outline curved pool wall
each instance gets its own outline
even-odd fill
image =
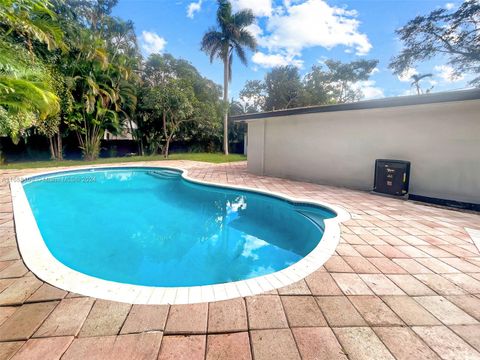
[[[21,182],[12,182],[11,187],[19,248],[27,267],[41,279],[62,289],[94,297],[139,304],[180,304],[222,300],[242,296],[249,296],[285,286],[300,280],[320,267],[333,253],[338,243],[340,234],[339,223],[350,217],[343,209],[319,202],[288,197],[280,194],[244,187],[208,183],[189,178],[187,170],[168,167],[117,166],[84,168],[68,171],[56,171],[27,177]],[[175,207],[161,210],[168,215],[162,224],[167,240],[150,236],[159,232],[154,225],[151,234],[135,234],[137,241],[128,243],[134,229],[152,227],[156,214],[151,218],[156,203],[151,210],[140,198],[141,194],[124,185],[130,183],[141,187],[141,191],[151,197],[152,191],[163,199],[173,197],[172,205],[178,203],[187,219],[176,221],[180,214]],[[134,181],[116,181],[124,187],[107,186],[111,206],[119,210],[112,214],[102,215],[102,196],[87,191],[103,186],[97,181],[105,181],[106,174],[113,178],[140,176]],[[69,208],[62,214],[60,205],[70,203],[86,208],[82,217],[70,218]],[[209,228],[216,221],[229,223],[229,230],[223,239],[218,239],[220,234]],[[83,175],[85,186],[78,186],[72,192],[68,178]],[[144,227],[124,217],[130,209],[132,218],[145,220],[148,226]],[[63,241],[56,234],[64,223],[72,224],[59,234],[70,241]],[[112,201],[120,190],[128,195],[121,201]],[[101,245],[94,241],[80,241],[97,234]],[[138,243],[147,249],[146,253],[131,247]],[[98,207],[100,212],[92,214],[87,210],[90,206]],[[152,189],[147,187],[157,183],[169,186]],[[177,181],[164,181],[163,176],[178,177]],[[122,239],[122,233],[115,230],[119,225],[128,236]],[[191,234],[198,234],[201,240],[191,242]],[[152,256],[152,261],[138,261],[145,255]],[[175,262],[158,268],[158,263],[166,264],[171,257]],[[96,186],[92,188],[88,180],[95,177]],[[118,250],[116,255],[110,258],[112,250]],[[292,219],[291,211],[298,215]],[[212,203],[217,203],[212,213]],[[101,202],[94,203],[98,196]]]
[[[333,212],[314,206],[293,203],[262,194],[195,184],[182,178],[180,172],[162,169],[128,168],[114,168],[106,170],[77,171],[36,178],[22,183],[44,241],[54,257],[67,266],[82,273],[102,279],[135,285],[167,287],[214,285],[253,278],[282,270],[304,257],[315,248],[323,235],[324,219],[335,217]]]

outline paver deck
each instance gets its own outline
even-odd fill
[[[434,207],[346,189],[251,175],[246,172],[246,163],[212,164],[183,161],[147,163],[160,166],[171,165],[189,169],[189,176],[206,181],[243,185],[326,202],[344,207],[353,218],[341,226],[341,241],[334,256],[320,269],[300,282],[262,295],[209,304],[165,306],[134,306],[85,297],[55,288],[39,280],[24,266],[17,248],[11,198],[8,181],[12,177],[49,170],[3,171],[0,177],[0,360],[39,359],[129,359],[347,359],[480,359],[480,254],[471,236],[480,232],[480,214]]]

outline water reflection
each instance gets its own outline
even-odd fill
[[[245,279],[278,271],[298,261],[314,248],[321,236],[320,228],[297,212],[294,206],[284,201],[256,194],[193,184],[184,180],[149,176],[146,171],[97,171],[92,174],[99,181],[91,184],[63,183],[53,185],[46,182],[37,182],[23,185],[44,239],[52,254],[69,267],[87,274],[109,280],[141,285],[164,286],[188,286],[214,284]]]

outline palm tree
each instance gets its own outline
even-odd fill
[[[0,30],[0,133],[11,137],[14,142],[18,141],[20,133],[26,128],[32,125],[38,120],[43,120],[59,112],[59,100],[53,89],[51,77],[48,70],[36,56],[33,51],[33,41],[43,43],[49,50],[57,48],[65,49],[62,32],[56,24],[55,14],[51,9],[51,4],[45,0],[0,0],[0,22],[2,26]]]
[[[28,55],[21,47],[12,45],[5,42],[0,42],[0,107],[3,107],[11,113],[28,112],[34,112],[42,119],[59,111],[58,97],[52,92],[48,71],[43,67],[41,63],[30,63],[28,60]]]
[[[66,49],[63,39],[63,33],[56,21],[56,15],[53,9],[53,5],[47,0],[0,0],[0,21],[8,30],[8,32],[13,31],[24,38],[29,51],[33,53],[33,40],[39,41],[47,46],[48,50],[52,50],[57,48]]]
[[[253,51],[256,49],[257,45],[255,38],[247,28],[255,22],[255,18],[251,10],[243,10],[236,13],[232,13],[232,7],[230,2],[226,0],[218,0],[219,7],[217,11],[217,28],[211,28],[208,32],[204,34],[201,45],[201,50],[208,54],[212,63],[215,58],[222,59],[224,66],[224,79],[223,98],[225,106],[228,106],[228,86],[232,76],[232,63],[234,51],[236,53],[241,62],[245,65],[248,63],[245,51],[245,47]],[[224,153],[228,156],[228,107],[224,112]]]
[[[434,75],[430,73],[427,74],[416,74],[411,77],[411,81],[412,79],[413,81],[411,84],[412,87],[415,86],[417,93],[417,95],[421,95],[422,93],[422,91],[420,85],[420,81],[428,77],[432,77]],[[433,87],[433,85],[431,88],[426,91],[428,93]]]

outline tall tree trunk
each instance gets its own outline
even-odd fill
[[[173,131],[168,137],[166,140],[166,143],[164,149],[164,158],[167,159],[168,159],[169,153],[169,148],[173,133]]]
[[[63,160],[63,146],[62,137],[59,128],[59,130],[57,133],[57,159],[59,160]]]
[[[166,112],[164,111],[162,115],[162,122],[164,135],[166,142],[166,143],[162,151],[164,158],[168,158],[169,147],[169,143],[171,138],[167,131]]]
[[[49,141],[51,157],[51,160],[56,160],[57,158],[54,143],[54,138],[52,135],[50,138],[49,136]]]
[[[224,129],[223,144],[224,154],[227,155],[229,154],[228,143],[229,145],[228,136],[228,97],[229,75],[229,57],[228,55],[224,61],[224,86],[223,99],[226,107],[224,111],[224,122],[223,120]]]
[[[50,151],[51,155],[51,160],[63,160],[63,155],[62,151],[63,149],[62,142],[62,138],[59,130],[57,133],[50,137],[49,138]]]

